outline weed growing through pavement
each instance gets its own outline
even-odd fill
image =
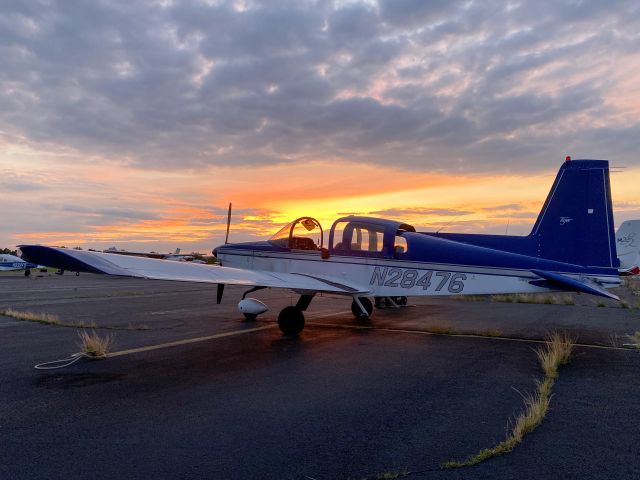
[[[453,460],[442,464],[442,468],[456,468],[475,465],[485,460],[511,451],[524,437],[528,433],[534,430],[543,420],[548,410],[551,397],[552,388],[558,376],[558,370],[559,366],[568,362],[574,346],[574,340],[565,334],[554,333],[548,337],[547,343],[536,351],[540,364],[545,374],[542,382],[536,382],[536,392],[532,395],[523,396],[524,404],[524,410],[516,417],[511,430],[504,441],[491,448],[481,450],[480,452],[462,461]],[[637,332],[638,339],[640,343],[640,332]]]
[[[139,324],[129,323],[126,327],[110,326],[99,326],[93,321],[62,322],[57,315],[41,312],[18,311],[11,308],[0,310],[0,316],[4,316],[13,318],[17,320],[34,322],[49,325],[71,328],[83,328],[115,330],[151,330],[152,328],[145,324]]]
[[[13,318],[18,320],[34,322],[45,324],[54,325],[62,325],[58,317],[58,316],[52,314],[40,312],[41,313],[17,311],[11,308],[6,308],[8,309],[0,310],[0,315]]]
[[[491,300],[500,303],[512,303],[535,304],[560,305],[575,305],[575,301],[572,296],[568,295],[538,294],[519,293],[517,294],[507,294],[491,295]]]
[[[83,330],[78,333],[80,340],[80,347],[82,352],[88,355],[96,357],[104,357],[109,352],[114,340],[114,336],[110,334],[102,337],[94,331]]]

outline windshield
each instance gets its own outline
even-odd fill
[[[287,248],[307,250],[315,250],[322,247],[323,239],[323,234],[322,229],[318,221],[310,217],[302,217],[284,226],[268,240],[272,244]]]

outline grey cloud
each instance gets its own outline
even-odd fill
[[[457,2],[449,0],[383,0],[379,1],[382,19],[396,25],[407,26],[419,26],[449,14]]]
[[[427,215],[450,216],[462,216],[472,214],[475,212],[460,209],[438,208],[427,208],[418,207],[414,208],[403,208],[405,209],[395,208],[382,210],[369,212],[369,213],[374,215],[389,216],[418,215]]]
[[[237,11],[232,3],[176,2],[166,8],[141,0],[126,3],[96,2],[14,2],[7,6],[0,24],[0,83],[0,131],[26,137],[28,142],[53,144],[161,170],[210,165],[267,165],[327,158],[390,165],[404,169],[467,172],[497,171],[522,172],[547,169],[567,153],[635,162],[640,121],[619,122],[602,120],[615,117],[616,108],[605,100],[616,90],[615,78],[624,72],[624,58],[637,50],[640,7],[628,0],[605,5],[599,1],[522,3],[506,8],[504,3],[397,0],[347,3],[283,1],[247,3],[247,11]],[[599,66],[619,56],[621,66],[600,73]],[[528,81],[538,77],[546,89]]]
[[[509,213],[503,213],[492,215],[492,218],[517,219],[534,219],[538,217],[538,212],[511,212]]]
[[[488,212],[498,211],[499,212],[507,210],[508,211],[518,210],[522,210],[522,206],[518,204],[506,204],[502,205],[499,205],[492,207],[481,208],[480,210]]]
[[[66,212],[77,213],[82,215],[108,218],[110,221],[117,220],[125,221],[130,220],[157,220],[161,218],[161,216],[153,212],[142,210],[136,210],[128,208],[104,207],[93,208],[76,205],[62,205],[60,209]]]

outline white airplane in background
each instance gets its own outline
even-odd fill
[[[640,220],[630,220],[622,223],[616,233],[616,246],[618,258],[620,261],[620,275],[636,275],[640,274]]]
[[[568,159],[561,167],[531,233],[523,237],[490,235],[419,233],[410,224],[380,218],[349,216],[334,221],[327,238],[319,222],[311,217],[297,218],[266,241],[222,244],[213,251],[223,266],[216,266],[29,245],[20,246],[23,256],[34,262],[63,269],[111,275],[217,284],[217,303],[221,302],[225,284],[249,286],[239,304],[239,310],[251,319],[267,310],[266,305],[255,299],[245,298],[248,293],[263,288],[279,288],[290,289],[300,295],[296,304],[283,308],[278,317],[278,324],[285,335],[296,335],[304,328],[304,313],[317,293],[330,293],[352,298],[352,312],[358,318],[368,318],[374,310],[370,298],[379,297],[514,293],[534,293],[554,291],[576,291],[618,299],[606,289],[620,285],[609,180],[609,163],[603,160],[574,160]]]
[[[183,261],[199,263],[206,263],[206,262],[197,258],[201,255],[195,253],[187,254],[180,254],[181,249],[177,247],[174,253],[165,254],[154,252],[139,252],[123,250],[119,250],[114,247],[112,247],[103,251],[104,253],[119,254],[119,255],[132,256],[161,259],[175,261]]]
[[[24,270],[24,276],[28,277],[31,273],[30,269],[39,267],[38,265],[28,262],[19,257],[13,255],[7,254],[0,254],[0,272],[5,271],[17,271]]]
[[[206,264],[207,263],[203,260],[197,257],[201,256],[193,253],[191,254],[180,254],[181,248],[176,248],[175,252],[166,256],[165,258],[166,260],[186,262],[190,262],[202,264]]]

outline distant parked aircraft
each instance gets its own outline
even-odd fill
[[[619,269],[621,274],[626,275],[636,275],[640,273],[640,220],[630,220],[622,223],[616,234],[616,246],[618,258],[620,261],[620,265]]]
[[[187,254],[181,254],[181,249],[177,247],[173,254],[172,252],[167,254],[154,252],[140,252],[123,250],[119,250],[115,247],[112,247],[103,251],[105,253],[111,253],[120,255],[142,257],[175,261],[184,261],[198,263],[207,263],[204,261],[199,259],[200,255],[195,253]]]
[[[17,271],[24,270],[24,274],[27,278],[31,273],[30,269],[37,268],[37,265],[26,261],[19,257],[13,255],[5,254],[0,254],[0,271]]]

